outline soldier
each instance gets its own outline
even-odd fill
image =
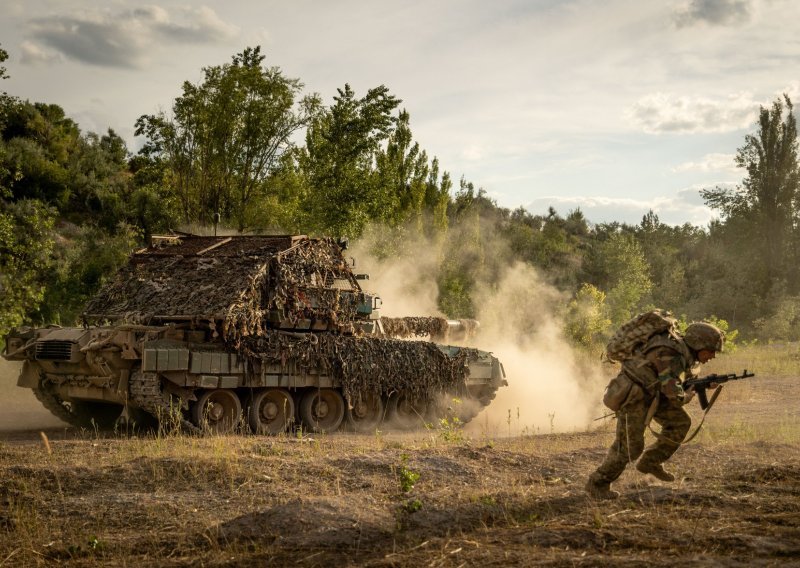
[[[630,392],[616,414],[617,419],[616,438],[604,461],[589,478],[586,489],[590,496],[601,499],[614,499],[620,495],[609,487],[622,473],[629,462],[637,461],[636,470],[652,475],[660,480],[670,482],[675,478],[661,466],[677,450],[690,428],[691,419],[682,407],[694,395],[693,391],[685,392],[681,385],[683,381],[691,376],[693,368],[712,359],[723,349],[724,333],[709,323],[691,323],[682,337],[674,331],[665,331],[649,338],[643,348],[631,358],[623,361],[620,373],[633,382]],[[644,432],[651,417],[662,427],[655,443],[644,452]]]

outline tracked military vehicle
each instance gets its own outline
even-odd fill
[[[30,388],[49,411],[72,425],[108,427],[122,416],[135,422],[171,420],[187,429],[225,433],[246,425],[255,433],[277,434],[299,426],[312,431],[334,431],[344,426],[361,431],[421,424],[449,414],[466,422],[493,399],[497,389],[505,383],[501,362],[486,351],[434,342],[470,334],[477,322],[427,318],[381,318],[381,298],[362,289],[369,276],[354,273],[340,242],[297,236],[236,236],[216,237],[179,234],[152,238],[149,246],[134,253],[125,267],[86,304],[83,327],[65,328],[54,326],[16,329],[5,338],[5,359],[25,361],[17,385]]]

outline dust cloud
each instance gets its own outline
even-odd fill
[[[531,265],[517,263],[506,266],[498,282],[478,285],[472,295],[481,327],[469,345],[492,352],[503,364],[509,385],[499,389],[495,400],[466,426],[469,433],[497,436],[576,431],[588,428],[600,410],[599,401],[604,383],[600,361],[589,361],[586,355],[572,348],[564,336],[559,311],[569,299],[543,279]],[[418,237],[412,246],[412,253],[380,261],[369,253],[370,245],[368,238],[354,244],[352,252],[358,263],[356,272],[368,272],[371,278],[363,287],[379,294],[383,301],[382,316],[442,316],[437,307],[437,279],[442,253],[438,246]],[[494,254],[503,254],[499,244]]]
[[[0,406],[3,410],[0,414],[0,431],[12,431],[34,429],[42,429],[67,426],[66,424],[47,411],[35,397],[30,389],[18,387],[16,384],[22,364],[21,362],[10,362],[0,358]]]
[[[384,261],[376,259],[369,251],[369,246],[364,240],[354,244],[352,251],[356,264],[354,272],[369,274],[370,280],[360,284],[366,291],[377,293],[382,300],[381,315],[385,317],[424,316],[445,317],[437,308],[437,298],[438,290],[436,280],[439,262],[435,250],[430,247],[420,246],[418,252],[409,257],[403,256]]]
[[[476,346],[494,353],[501,360],[507,375],[508,386],[500,389],[495,400],[469,426],[471,431],[479,430],[489,435],[512,435],[571,431],[587,429],[596,414],[602,376],[599,361],[593,363],[569,344],[562,333],[563,326],[557,310],[568,301],[558,290],[543,281],[537,271],[529,265],[518,263],[509,268],[495,287],[481,286],[475,296],[481,328],[476,340]]]

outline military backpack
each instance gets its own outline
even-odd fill
[[[606,359],[612,362],[622,362],[635,356],[638,350],[646,344],[653,335],[669,332],[673,335],[677,335],[676,320],[669,311],[658,309],[640,314],[623,324],[613,336],[607,345],[605,355]]]

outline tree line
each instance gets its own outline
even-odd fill
[[[415,254],[420,234],[437,254],[438,307],[448,317],[474,317],[479,287],[496,285],[512,264],[521,263],[535,267],[565,298],[558,308],[567,336],[579,345],[594,346],[632,315],[651,307],[665,307],[689,320],[712,319],[752,340],[800,340],[800,290],[797,285],[800,245],[798,138],[792,103],[787,95],[760,111],[758,121],[735,155],[744,173],[743,183],[735,188],[706,188],[701,195],[720,217],[706,227],[666,225],[651,211],[638,224],[589,222],[578,208],[563,215],[552,208],[540,214],[502,207],[463,177],[457,181],[413,139],[410,116],[399,99],[381,84],[360,95],[345,83],[327,104],[319,94],[305,94],[301,81],[265,64],[265,57],[257,46],[234,55],[229,63],[204,68],[199,83],[184,82],[169,112],[141,115],[134,128],[145,144],[133,155],[115,132],[83,133],[57,104],[25,101],[4,92],[0,95],[0,334],[23,322],[73,324],[85,302],[151,234],[177,229],[205,231],[216,221],[240,233],[299,233],[364,239],[379,259]],[[4,63],[9,55],[0,47],[0,79],[8,79]]]

